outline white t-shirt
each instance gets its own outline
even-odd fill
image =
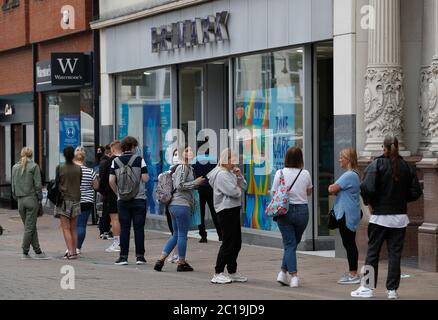
[[[307,189],[313,188],[311,176],[308,171],[303,169],[300,175],[292,188],[289,193],[289,202],[292,204],[308,204]],[[294,168],[283,168],[283,173],[285,180],[285,184],[288,189],[290,187],[300,171],[300,169]],[[275,177],[272,185],[271,192],[276,191],[280,183],[280,170],[278,170],[275,175]]]
[[[371,215],[369,222],[375,224],[389,228],[406,228],[410,222],[408,216],[409,215],[403,214],[401,215]]]

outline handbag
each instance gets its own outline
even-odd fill
[[[288,212],[289,206],[288,207],[289,202],[289,198],[288,194],[296,182],[301,173],[303,169],[301,169],[297,176],[290,187],[286,190],[284,175],[282,169],[280,172],[280,184],[277,189],[273,194],[273,196],[269,204],[265,210],[265,213],[270,217],[275,218],[279,216],[284,215]]]
[[[334,209],[333,207],[329,212],[328,215],[328,229],[330,230],[334,230],[338,228],[339,226],[338,221],[337,221]]]
[[[40,217],[44,215],[44,211],[43,206],[41,200],[39,203],[39,208],[38,212],[37,217]]]

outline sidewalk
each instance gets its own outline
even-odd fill
[[[89,225],[80,260],[67,261],[62,259],[65,247],[58,220],[48,215],[38,219],[38,229],[40,242],[44,251],[54,259],[46,261],[21,261],[21,242],[23,227],[17,212],[8,210],[0,209],[0,224],[5,230],[0,239],[0,300],[7,299],[161,299],[205,300],[214,299],[220,300],[313,299],[352,299],[349,292],[358,286],[342,286],[335,283],[347,267],[347,260],[300,253],[298,259],[301,287],[296,289],[281,286],[275,282],[281,260],[283,250],[247,245],[243,245],[238,261],[240,272],[249,278],[249,282],[241,284],[215,285],[210,283],[219,246],[218,242],[211,240],[206,244],[198,242],[198,239],[190,238],[188,245],[188,261],[196,271],[188,273],[177,273],[175,264],[166,263],[161,274],[152,269],[169,234],[146,230],[146,265],[138,266],[134,264],[133,241],[131,241],[130,266],[117,266],[113,264],[117,257],[117,253],[105,253],[104,249],[110,245],[110,241],[100,240],[97,227]],[[402,274],[410,277],[402,277],[399,293],[401,299],[438,299],[438,274],[426,272],[416,269],[402,267]],[[65,275],[60,272],[62,265],[72,265],[75,271],[75,290],[63,290],[60,286],[61,278]],[[386,299],[384,283],[387,269],[383,263],[379,271],[380,279],[375,293],[376,299]]]

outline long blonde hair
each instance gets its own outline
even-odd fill
[[[33,152],[31,148],[27,147],[23,147],[21,151],[21,158],[20,162],[21,168],[21,175],[23,175],[26,170],[29,157],[30,158],[32,158],[33,154]]]

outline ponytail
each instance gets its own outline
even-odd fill
[[[27,147],[24,147],[21,151],[21,158],[20,162],[21,168],[21,175],[23,175],[26,170],[28,162],[29,161],[27,160],[33,156],[33,152],[31,148]]]
[[[392,176],[395,181],[398,181],[399,179],[398,165],[399,151],[398,139],[395,137],[390,137],[390,136],[385,138],[384,143],[385,153],[385,157],[387,157],[390,159],[391,163],[392,172]]]

